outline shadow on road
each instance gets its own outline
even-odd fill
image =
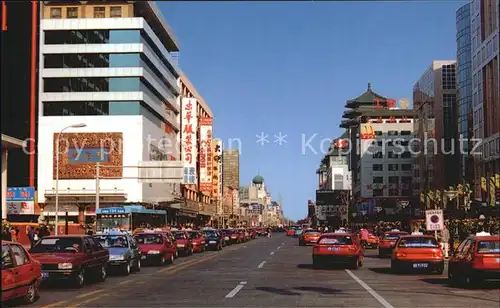
[[[314,292],[319,294],[326,295],[333,295],[337,294],[342,293],[342,290],[319,287],[303,286],[305,287],[297,287],[290,289],[284,289],[272,287],[257,287],[256,290],[263,291],[279,295],[290,296],[301,296],[301,293],[295,292],[296,291]]]
[[[397,275],[392,271],[390,267],[385,267],[383,268],[369,268],[369,270],[373,272],[378,274],[393,275]]]
[[[455,288],[459,289],[488,290],[499,289],[500,287],[500,281],[485,281],[485,282],[473,285],[468,285],[458,286]],[[448,278],[444,277],[442,278],[427,278],[419,279],[422,281],[426,283],[436,285],[440,285],[445,287],[450,286]]]
[[[344,270],[345,268],[345,266],[332,264],[333,265],[327,265],[329,264],[318,266],[320,265],[306,264],[299,264],[298,263],[297,268],[301,269],[320,270],[328,269],[331,270]]]
[[[280,295],[289,296],[300,296],[301,294],[297,292],[294,292],[289,290],[271,287],[257,287],[256,290],[263,291]]]

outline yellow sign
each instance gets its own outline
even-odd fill
[[[361,139],[375,139],[375,134],[371,123],[365,123],[361,125],[360,138]]]
[[[487,191],[487,181],[485,177],[481,177],[481,188],[483,191]]]
[[[408,99],[401,99],[399,102],[399,104],[400,108],[405,110],[409,108],[409,104]]]
[[[495,184],[496,188],[500,188],[500,174],[495,174]]]
[[[422,204],[425,203],[425,195],[422,191],[420,194],[420,201]]]

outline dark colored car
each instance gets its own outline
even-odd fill
[[[214,229],[208,229],[206,230],[202,230],[203,235],[204,233],[205,240],[205,244],[208,250],[209,249],[218,250],[222,250],[222,249],[224,245],[224,240],[223,236],[220,231],[218,231]]]
[[[47,281],[65,279],[72,281],[78,287],[83,287],[88,277],[92,276],[104,282],[107,277],[107,267],[109,260],[109,251],[103,247],[98,241],[91,236],[75,235],[62,235],[60,236],[50,236],[42,238],[30,251],[33,258],[42,264],[42,280]]]

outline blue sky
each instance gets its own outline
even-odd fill
[[[289,218],[300,219],[307,215],[307,199],[314,200],[317,183],[316,169],[323,155],[320,146],[322,139],[338,137],[342,132],[339,126],[345,101],[366,91],[368,80],[372,83],[373,90],[387,97],[410,98],[413,84],[430,64],[432,60],[456,59],[455,22],[455,11],[467,1],[448,1],[378,2],[256,2],[157,2],[180,43],[180,65],[214,112],[214,134],[225,142],[232,138],[241,139],[240,184],[245,185],[260,171],[276,200],[282,194],[285,213]],[[262,146],[256,143],[256,134],[268,133],[270,142]],[[302,150],[302,141],[310,138],[317,133],[311,144],[316,152]],[[280,146],[274,142],[274,134],[287,134],[287,142]],[[325,140],[324,152],[328,148]]]

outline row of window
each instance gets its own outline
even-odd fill
[[[388,158],[395,159],[400,158],[404,159],[408,159],[412,158],[412,155],[410,151],[406,151],[402,153],[399,156],[399,154],[392,151],[389,151],[388,154]],[[384,156],[383,152],[379,151],[377,152],[372,154],[372,157],[375,159],[380,159],[384,158]]]
[[[388,189],[388,193],[387,196],[412,196],[413,194],[413,190],[411,189],[402,189],[401,191],[398,189]],[[384,196],[384,190],[382,189],[373,189],[373,197],[380,197]]]
[[[388,146],[394,146],[398,145],[403,146],[407,146],[409,145],[409,141],[405,140],[394,140],[396,141],[388,140],[390,141],[386,141],[385,144]],[[385,142],[383,141],[378,141],[374,140],[371,144],[373,146],[377,146],[382,147],[384,143]]]
[[[159,127],[162,127],[163,119],[158,113],[149,106],[143,102],[135,101],[116,101],[112,102],[102,101],[81,102],[75,101],[69,102],[43,102],[43,116],[97,116],[120,115],[141,115],[147,118]]]
[[[50,19],[58,19],[62,18],[63,14],[63,7],[51,7],[50,10]],[[93,18],[106,18],[106,7],[97,6],[93,8]],[[117,18],[122,17],[122,6],[110,6],[110,18]],[[78,7],[66,7],[66,18],[79,18],[79,13]]]
[[[131,29],[125,30],[105,30],[52,30],[43,32],[45,37],[44,42],[48,45],[56,44],[60,45],[69,44],[123,44],[146,43],[147,46],[152,49],[159,59],[166,67],[171,78],[175,80],[177,75],[176,70],[162,52],[144,30],[135,30]],[[92,55],[85,54],[80,58],[67,58],[68,65],[88,65],[83,67],[106,67],[106,60],[110,55]],[[122,55],[121,58],[113,60],[117,63],[129,61],[134,64],[134,60],[126,59]],[[142,57],[141,59],[147,63],[152,70],[157,70],[155,66],[150,63],[149,59]],[[54,62],[53,66],[61,63],[58,57],[52,57]],[[76,64],[74,63],[82,61],[90,62],[87,64]],[[158,70],[158,75],[160,79],[164,79]],[[101,58],[103,59],[96,59],[96,56]],[[87,58],[85,61],[83,58]]]
[[[384,171],[384,164],[373,164],[372,166],[372,170],[375,171]],[[399,164],[388,164],[388,171],[399,171]],[[411,171],[412,169],[412,164],[401,164],[401,171]]]

